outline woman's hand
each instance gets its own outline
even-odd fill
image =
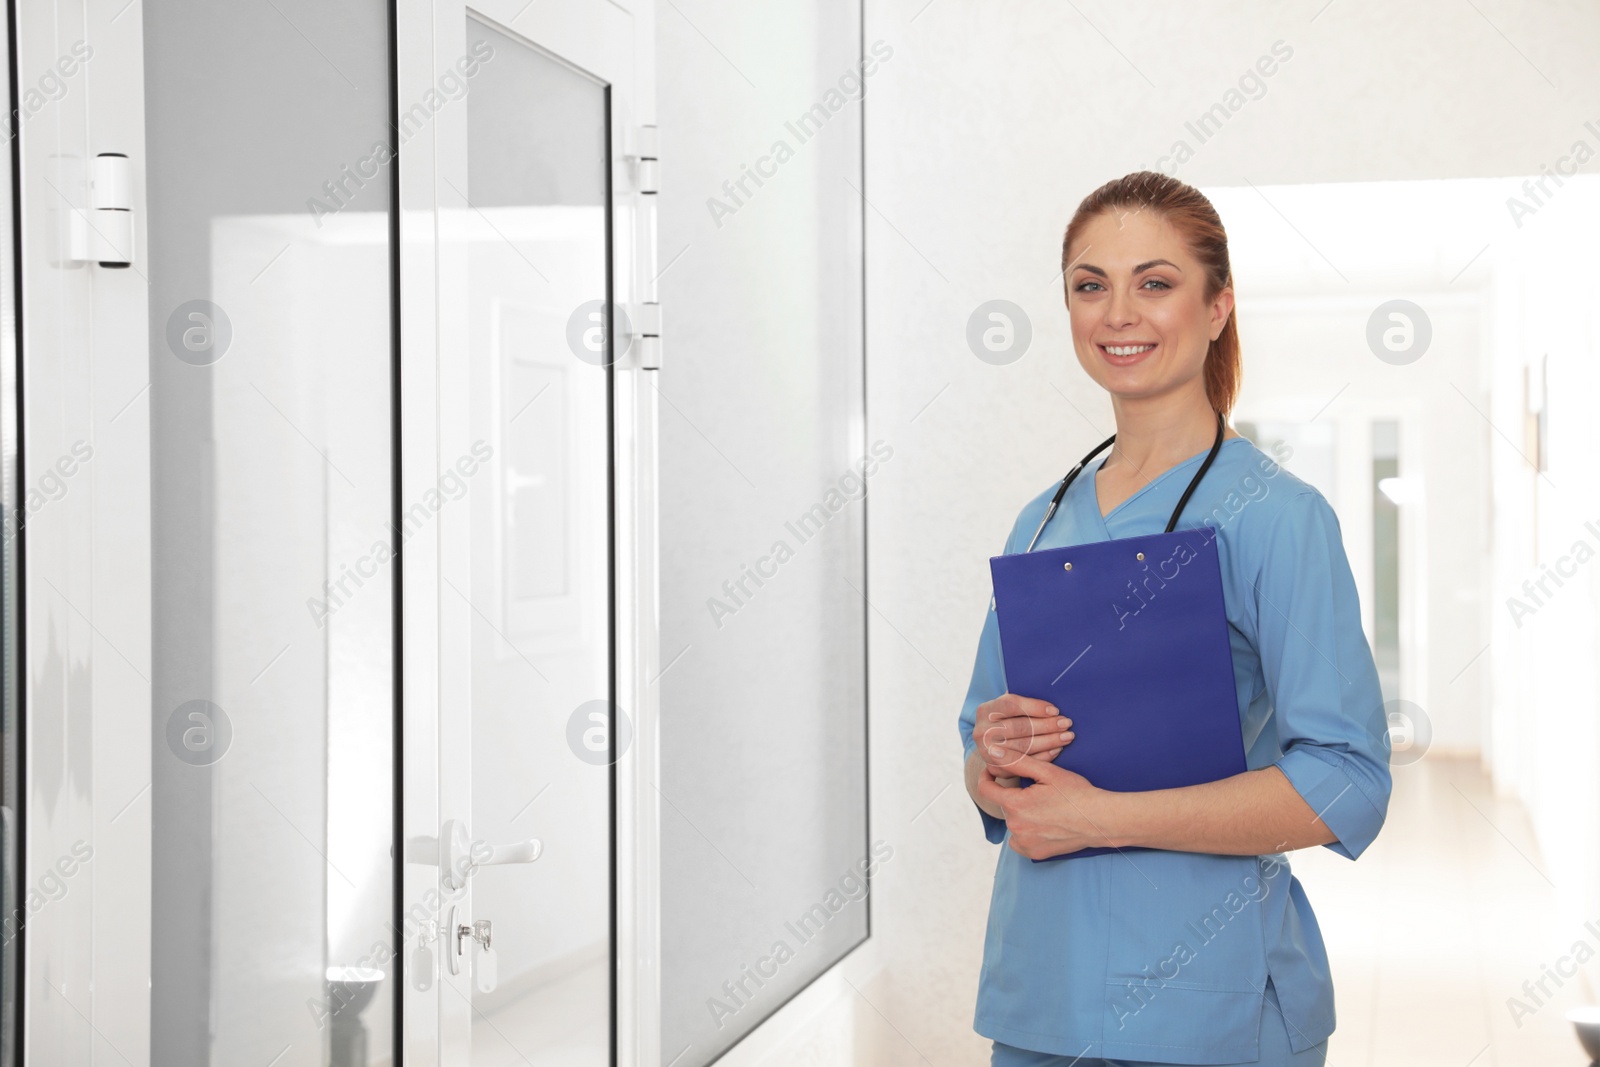
[[[1056,708],[1045,701],[1006,693],[976,708],[974,734],[976,750],[990,776],[1005,786],[1015,786],[1018,775],[1012,768],[1015,762],[1023,756],[1034,756],[1043,761],[1052,761],[1073,738],[1072,721],[1060,715]]]
[[[1103,825],[1109,821],[1106,802],[1114,795],[1096,788],[1084,777],[1032,756],[1020,755],[1010,765],[1017,775],[1032,778],[1035,784],[1028,789],[1006,788],[991,773],[981,776],[976,787],[982,802],[992,803],[1001,810],[1009,832],[1009,845],[1013,850],[1030,859],[1043,859],[1092,847],[1114,845]]]

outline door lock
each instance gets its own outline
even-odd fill
[[[443,932],[448,934],[453,929],[456,942],[455,951],[448,953],[450,974],[459,976],[461,969],[461,959],[469,951],[466,944],[469,940],[480,947],[474,954],[472,969],[474,986],[477,991],[487,993],[494,991],[497,985],[497,956],[492,947],[492,924],[490,920],[477,920],[469,924],[456,922],[456,906],[451,906],[448,924]]]
[[[470,925],[460,924],[457,929],[457,954],[460,955],[464,951],[463,940],[469,937],[486,949],[492,948],[491,942],[492,934],[492,925],[490,920],[476,920]]]

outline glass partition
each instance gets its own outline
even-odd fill
[[[394,1021],[394,548],[391,346],[391,79],[388,4],[289,0],[259,5],[150,0],[144,2],[151,404],[153,642],[151,1062],[166,1064],[354,1065],[391,1062]]]
[[[715,62],[663,64],[657,93],[665,168],[660,216],[660,298],[670,329],[659,374],[660,746],[662,1064],[699,1067],[717,1058],[868,936],[867,874],[891,854],[895,841],[868,843],[866,776],[866,629],[865,530],[869,481],[894,455],[896,440],[864,440],[860,111],[840,90],[862,63],[855,4],[775,7],[762,36],[722,43],[761,66],[760,90],[728,94],[725,70]],[[776,176],[745,182],[735,166],[749,145],[770,145],[788,121],[804,127],[803,142]],[[674,17],[658,25],[661,54],[702,54],[693,30]],[[734,218],[707,210],[707,194],[726,198],[729,178],[744,186]]]

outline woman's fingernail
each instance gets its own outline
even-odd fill
[[[1074,735],[1071,731],[1061,733],[1060,740],[1064,743],[1070,742]]]
[[[1063,720],[1063,727],[1072,727],[1072,720],[1068,718]]]

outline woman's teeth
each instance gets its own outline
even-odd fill
[[[1103,346],[1109,354],[1117,356],[1128,356],[1138,354],[1151,349],[1156,346],[1152,344],[1143,344],[1145,345],[1122,346]]]

